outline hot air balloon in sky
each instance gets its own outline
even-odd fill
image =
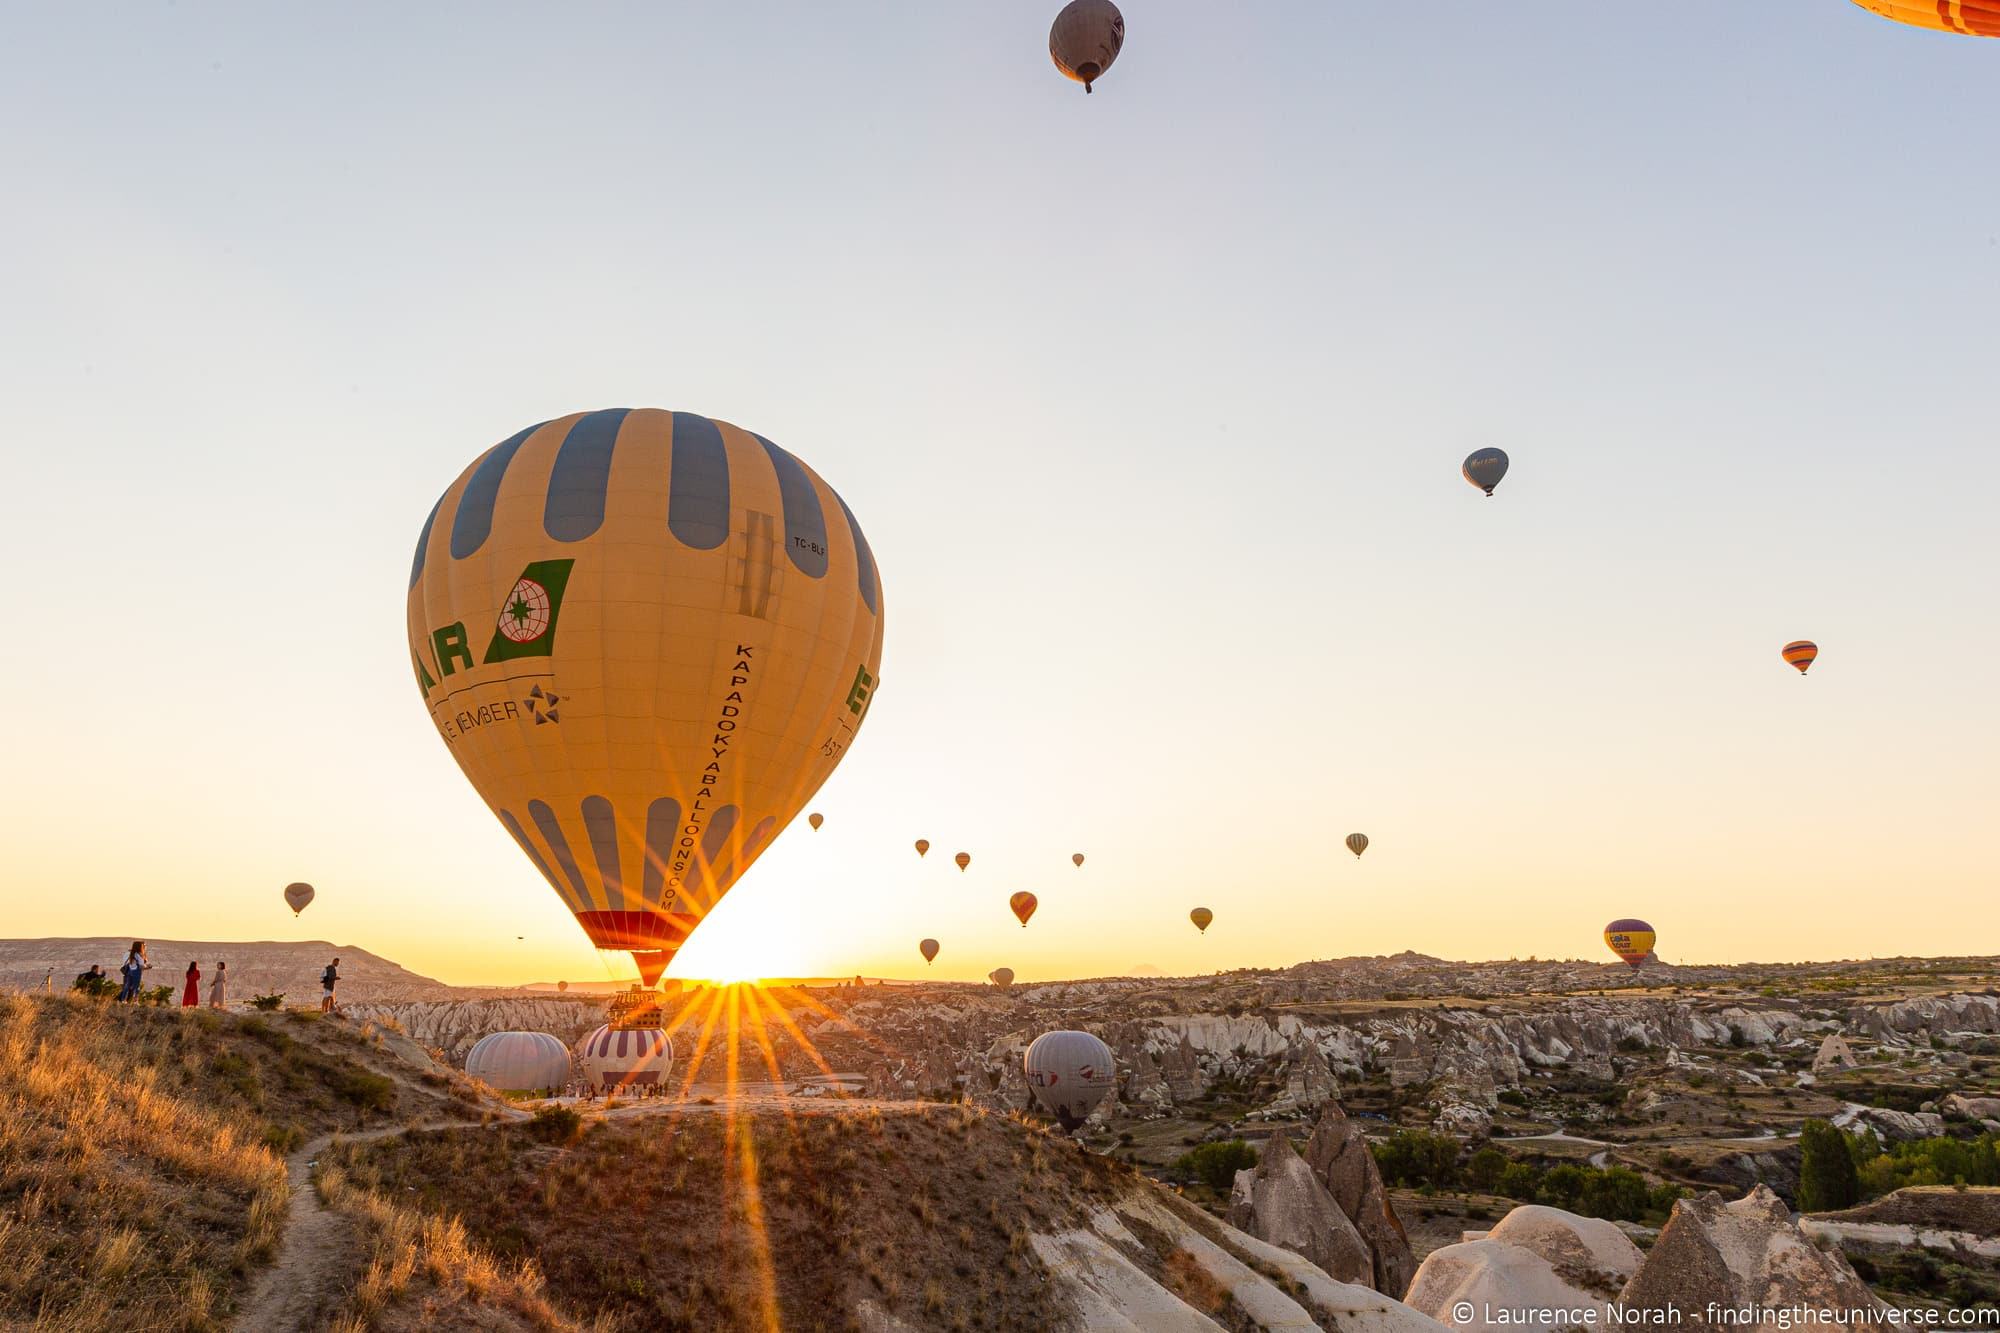
[[[1073,854],[1071,858],[1074,866],[1079,868],[1084,864],[1085,858],[1084,854],[1079,852]]]
[[[1066,1132],[1074,1133],[1116,1085],[1116,1064],[1107,1045],[1093,1034],[1077,1031],[1051,1031],[1038,1036],[1024,1052],[1023,1067],[1026,1080],[1036,1100],[1056,1118]]]
[[[1109,0],[1072,0],[1058,14],[1051,27],[1049,39],[1050,55],[1059,71],[1072,80],[1083,83],[1087,93],[1119,55],[1125,35],[1125,24],[1121,11]]]
[[[1781,651],[1783,660],[1797,669],[1803,677],[1818,656],[1818,647],[1814,642],[1807,640],[1798,640],[1786,644]]]
[[[1010,908],[1025,929],[1038,904],[1036,896],[1030,892],[1020,891],[1011,895],[1009,902]]]
[[[955,854],[954,861],[958,868],[963,872],[968,868],[971,860],[969,853],[963,852]]]
[[[1211,910],[1204,907],[1197,907],[1190,912],[1189,916],[1192,923],[1197,927],[1198,931],[1204,934],[1213,919],[1213,914]]]
[[[824,816],[817,812],[808,815],[808,822],[811,828],[815,831],[821,828],[824,822]]]
[[[920,941],[919,949],[928,964],[933,962],[939,951],[939,944],[937,940],[930,938],[926,938]]]
[[[314,887],[301,881],[287,885],[283,892],[284,899],[294,912],[296,918],[316,896]]]
[[[1004,989],[1012,985],[1015,975],[1012,969],[1004,966],[995,969],[989,973],[989,981],[997,987]]]
[[[1357,832],[1346,836],[1345,845],[1358,859],[1365,851],[1370,843],[1367,835]]]
[[[1604,930],[1604,941],[1618,957],[1635,969],[1643,964],[1654,949],[1656,937],[1653,927],[1641,920],[1628,918],[1611,922]]]
[[[2000,0],[1854,0],[1858,5],[1880,16],[1912,26],[1965,35],[2000,37]]]
[[[1480,488],[1489,498],[1508,470],[1509,460],[1505,452],[1496,448],[1483,448],[1469,455],[1462,465],[1462,473],[1468,482]]]
[[[929,840],[920,838],[915,841],[914,846],[920,858],[926,855],[931,845]]]
[[[598,948],[629,950],[650,986],[693,931],[829,776],[855,739],[877,687],[883,632],[883,590],[860,524],[831,487],[796,457],[756,434],[691,413],[614,409],[574,414],[525,429],[482,454],[445,490],[421,528],[410,578],[406,621],[412,665],[433,724],[469,780]]]

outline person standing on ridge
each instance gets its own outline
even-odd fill
[[[201,975],[197,961],[191,961],[185,974],[185,982],[180,1007],[189,1008],[198,1007],[200,1000],[200,984]]]
[[[335,1010],[335,996],[338,979],[338,970],[339,960],[336,956],[324,970],[322,976],[323,995],[321,1009],[322,1014],[332,1014]]]
[[[216,971],[210,985],[209,996],[209,1007],[213,1009],[226,1009],[228,984],[225,961],[218,961]]]
[[[152,966],[146,958],[144,941],[135,939],[131,951],[121,968],[124,984],[117,998],[121,1002],[134,1001],[138,999],[144,971]]]

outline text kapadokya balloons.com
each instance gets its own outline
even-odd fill
[[[1462,474],[1469,483],[1480,488],[1490,498],[1508,470],[1509,460],[1505,452],[1496,448],[1485,448],[1476,451],[1467,457],[1462,464]]]
[[[1652,927],[1642,920],[1627,918],[1611,922],[1604,930],[1604,941],[1618,957],[1635,969],[1641,966],[1651,954],[1656,942],[1656,935]]]
[[[316,896],[314,886],[301,882],[296,882],[286,886],[283,892],[284,899],[297,917]]]
[[[600,949],[630,950],[650,986],[710,910],[804,806],[852,745],[878,684],[884,609],[876,564],[858,522],[838,495],[803,462],[761,436],[690,413],[616,409],[575,414],[529,428],[486,451],[449,486],[423,525],[410,578],[406,625],[414,670],[433,723],[469,780]]]
[[[1050,1031],[1035,1038],[1024,1054],[1023,1069],[1035,1099],[1069,1132],[1075,1132],[1116,1084],[1116,1065],[1109,1049],[1101,1039],[1084,1031]]]
[[[2000,37],[2000,0],[1855,0],[1856,4],[1880,16],[1912,26],[1965,35]]]
[[[1783,660],[1796,668],[1801,675],[1805,675],[1815,660],[1819,651],[1816,643],[1806,640],[1799,640],[1785,644],[1781,651]]]
[[[937,940],[930,938],[926,938],[920,941],[919,949],[928,964],[933,962],[939,951],[940,946]]]
[[[1050,29],[1049,48],[1051,57],[1059,71],[1072,80],[1083,83],[1087,93],[1119,55],[1125,36],[1125,23],[1121,12],[1111,0],[1072,0],[1058,14]]]
[[[1020,891],[1011,895],[1009,901],[1010,909],[1025,929],[1039,902],[1034,894],[1026,891]]]
[[[1350,851],[1358,858],[1363,854],[1369,845],[1369,840],[1366,835],[1358,832],[1347,836],[1344,843]]]
[[[1213,914],[1211,910],[1204,907],[1197,907],[1190,912],[1189,916],[1192,923],[1197,927],[1198,931],[1204,934],[1213,919]]]

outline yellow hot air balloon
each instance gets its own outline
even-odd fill
[[[920,858],[926,855],[931,843],[926,839],[920,839],[915,840],[914,846]]]
[[[1965,35],[2000,37],[2000,0],[1855,0],[1856,4],[1878,15],[1907,25]]]
[[[1347,836],[1344,843],[1348,848],[1358,859],[1365,851],[1370,843],[1367,835],[1357,832]]]
[[[1797,669],[1801,675],[1805,674],[1816,659],[1819,650],[1813,641],[1800,640],[1787,643],[1781,651],[1783,660]]]
[[[969,854],[964,852],[960,852],[954,856],[955,863],[962,873],[968,868],[971,858]]]
[[[1073,865],[1079,868],[1084,864],[1085,858],[1084,854],[1079,852],[1072,855]]]
[[[600,949],[630,950],[650,986],[705,916],[819,788],[852,744],[876,690],[883,633],[882,595],[872,551],[841,497],[799,459],[760,436],[695,414],[617,409],[571,415],[526,429],[484,453],[439,498],[418,539],[406,610],[413,669],[435,727],[476,789]]]
[[[1611,922],[1604,930],[1604,939],[1613,952],[1634,969],[1642,965],[1651,954],[1656,943],[1656,934],[1652,927],[1644,921],[1628,918]]]
[[[1190,920],[1203,935],[1213,919],[1213,912],[1204,907],[1197,907],[1190,912]]]
[[[1010,908],[1025,929],[1038,904],[1036,896],[1030,892],[1020,891],[1010,896]]]
[[[821,813],[813,812],[808,817],[808,822],[812,829],[816,831],[823,825],[824,817]]]
[[[312,885],[300,881],[287,885],[283,892],[284,899],[293,910],[296,917],[309,905],[316,895]]]

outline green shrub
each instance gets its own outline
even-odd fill
[[[1387,1184],[1416,1188],[1446,1188],[1455,1182],[1460,1145],[1455,1138],[1422,1130],[1398,1130],[1387,1139],[1370,1145],[1379,1170]]]
[[[1510,1162],[1506,1154],[1497,1148],[1488,1145],[1473,1153],[1466,1167],[1466,1179],[1472,1187],[1483,1192],[1493,1193],[1497,1190]]]
[[[251,1006],[257,1010],[267,1012],[275,1011],[281,1008],[285,997],[285,992],[276,993],[254,996],[250,1001]]]
[[[1173,1161],[1171,1171],[1183,1178],[1197,1180],[1220,1192],[1231,1188],[1237,1171],[1254,1167],[1260,1159],[1257,1150],[1240,1138],[1203,1144]]]
[[[72,982],[72,988],[94,998],[109,998],[115,996],[120,988],[119,982],[108,975],[96,975],[84,974],[79,976]]]
[[[334,1092],[342,1099],[354,1105],[363,1112],[391,1109],[395,1104],[397,1099],[395,1084],[388,1077],[357,1068],[342,1068],[333,1081]]]
[[[584,1121],[582,1115],[570,1106],[552,1105],[538,1108],[528,1126],[528,1132],[543,1141],[557,1143],[572,1143],[580,1137]]]

